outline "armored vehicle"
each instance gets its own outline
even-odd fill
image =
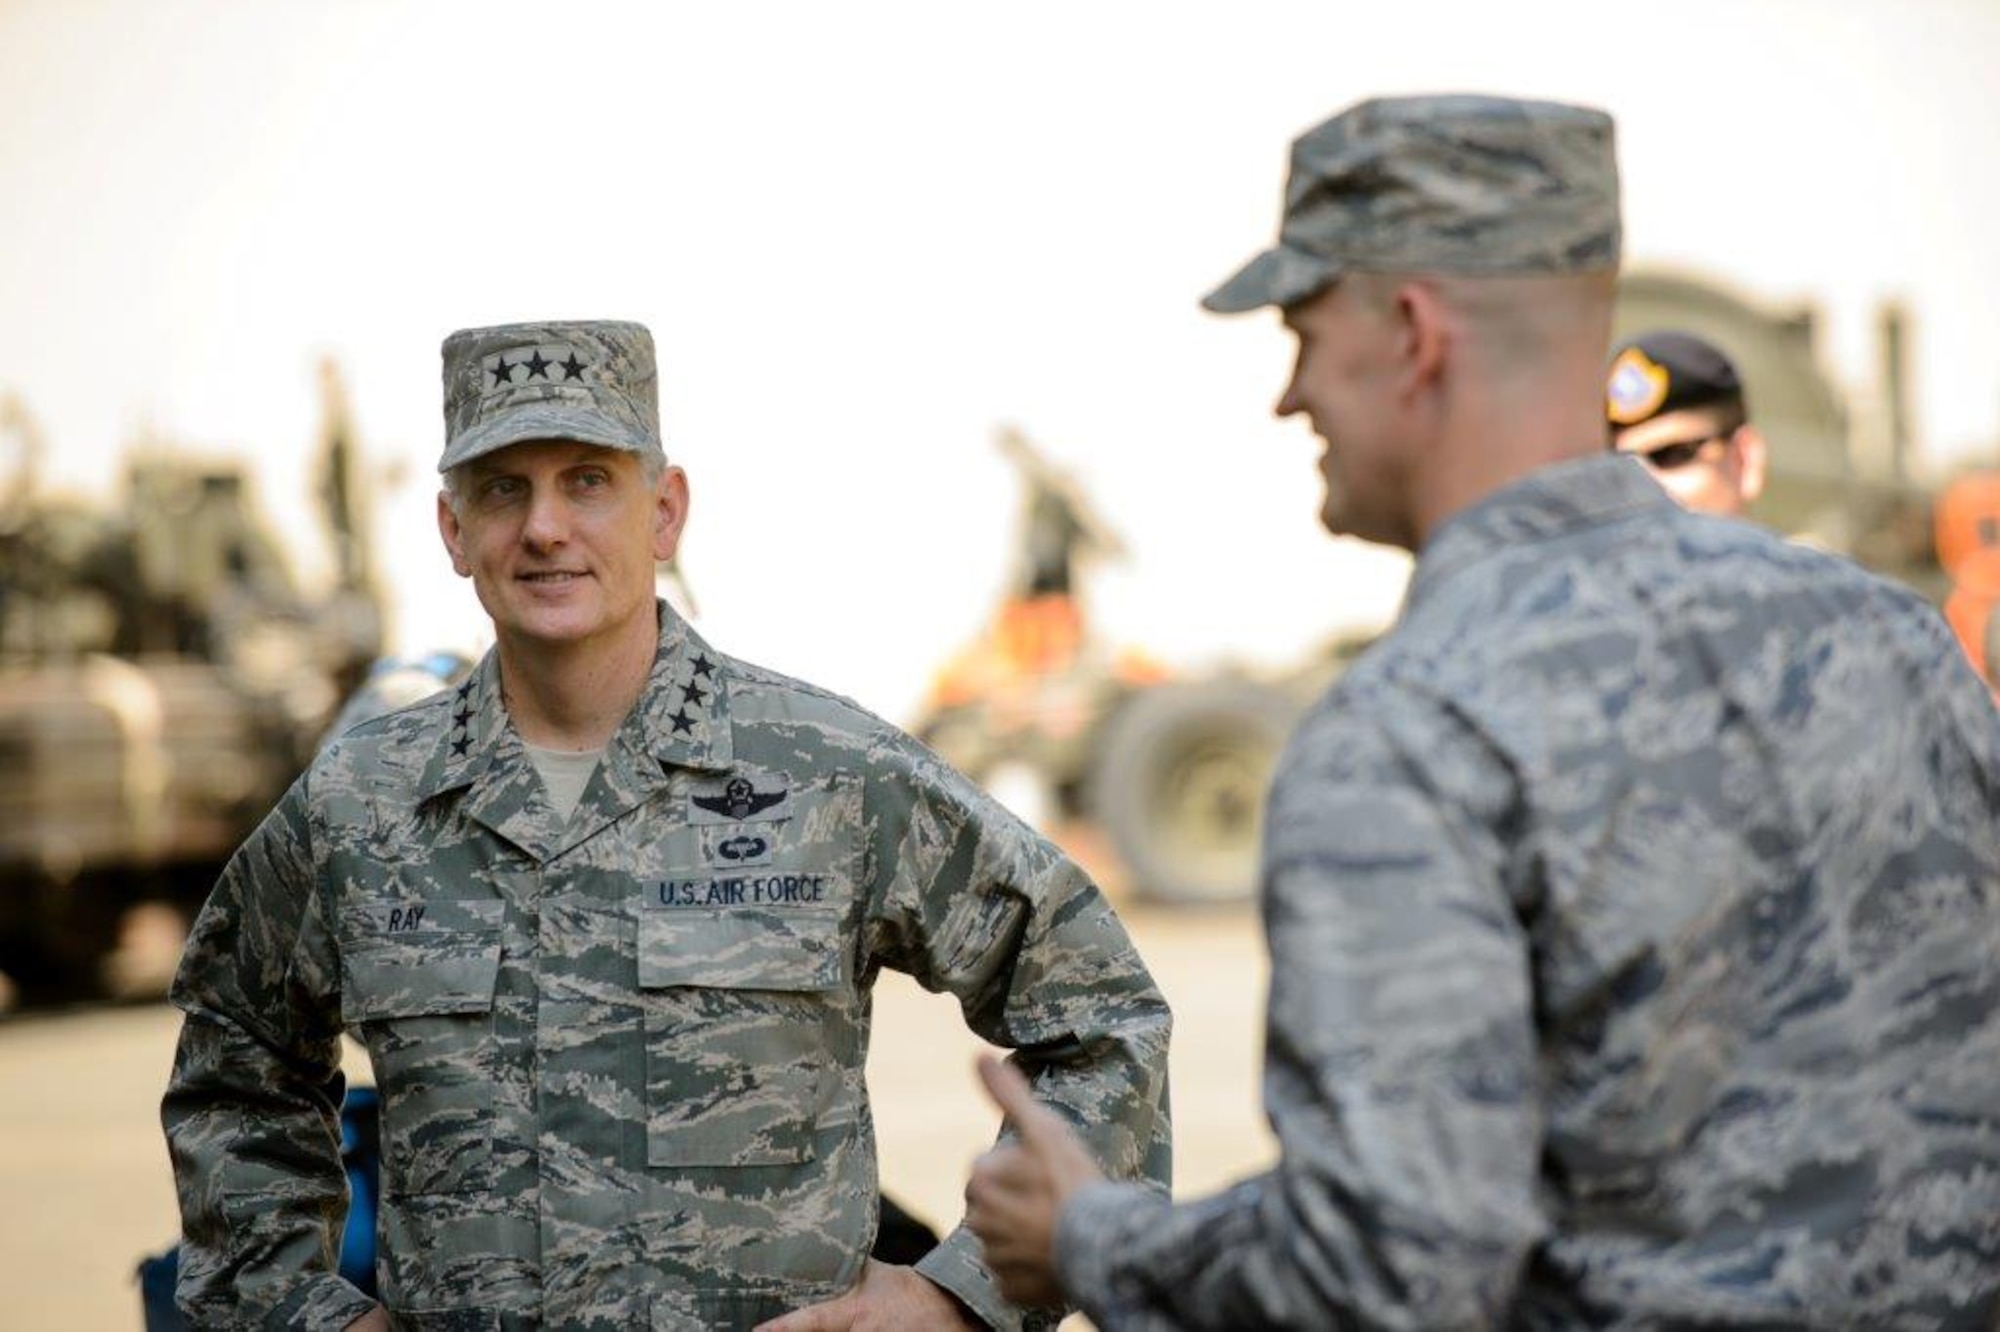
[[[116,503],[92,504],[45,494],[36,479],[42,442],[17,400],[0,406],[8,472],[0,483],[0,969],[25,1001],[92,994],[127,908],[154,900],[188,912],[204,898],[223,862],[301,768],[316,736],[380,647],[380,605],[367,561],[353,450],[329,380],[329,432],[322,458],[323,494],[339,571],[332,595],[315,599],[303,594],[258,508],[243,468],[142,449],[128,457]]]

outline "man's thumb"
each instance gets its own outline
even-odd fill
[[[1026,1143],[1032,1147],[1040,1145],[1052,1131],[1059,1132],[1066,1128],[1062,1120],[1034,1098],[1031,1085],[1025,1076],[1014,1066],[991,1054],[981,1054],[978,1060],[978,1073],[991,1099],[1015,1125]]]

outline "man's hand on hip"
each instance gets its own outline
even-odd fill
[[[760,1325],[754,1332],[930,1332],[935,1329],[981,1329],[983,1325],[968,1318],[960,1302],[910,1267],[886,1264],[868,1259],[858,1285],[843,1296],[798,1310]]]
[[[1032,1307],[1058,1306],[1065,1301],[1056,1276],[1054,1241],[1062,1208],[1074,1191],[1104,1178],[1078,1137],[1058,1115],[1034,1099],[1031,1086],[1018,1070],[988,1054],[979,1060],[979,1074],[990,1096],[1016,1126],[1020,1139],[990,1150],[976,1162],[967,1189],[966,1225],[981,1239],[986,1259],[1004,1296],[1016,1304]]]

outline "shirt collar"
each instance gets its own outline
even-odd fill
[[[1419,553],[1404,606],[1405,614],[1456,573],[1504,549],[1560,537],[1643,511],[1676,505],[1638,460],[1610,453],[1567,461],[1541,468],[1448,519]]]
[[[647,688],[610,742],[607,754],[623,748],[654,759],[659,767],[678,766],[713,771],[728,770],[733,756],[725,662],[667,603],[658,602],[659,641]],[[499,654],[493,648],[453,693],[444,732],[426,766],[418,793],[423,801],[453,789],[477,785],[495,761],[513,751],[515,759],[525,758],[501,698]]]

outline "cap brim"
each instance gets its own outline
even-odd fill
[[[1288,308],[1316,294],[1339,277],[1343,266],[1337,261],[1280,246],[1259,254],[1201,301],[1204,308],[1220,314],[1242,313],[1268,305]]]
[[[546,402],[515,407],[450,440],[437,466],[440,473],[509,445],[536,440],[571,441],[644,454],[662,451],[659,443],[641,429],[594,410],[571,403]]]

